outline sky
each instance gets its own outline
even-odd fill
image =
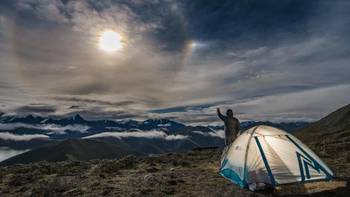
[[[311,1],[299,0],[234,0],[191,0],[107,0],[103,1],[91,0],[1,0],[0,8],[0,111],[9,114],[33,114],[45,116],[67,116],[79,113],[86,119],[130,119],[167,118],[191,124],[215,124],[219,121],[215,114],[217,106],[224,110],[231,108],[240,120],[296,121],[314,121],[349,103],[350,99],[350,11],[350,1],[342,0],[315,0]],[[117,51],[109,52],[101,48],[101,39],[106,31],[115,32],[118,36]]]

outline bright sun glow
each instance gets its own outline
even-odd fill
[[[109,31],[104,31],[101,35],[99,39],[99,48],[104,51],[110,53],[116,52],[122,48],[121,38],[120,34],[114,31],[108,30]]]

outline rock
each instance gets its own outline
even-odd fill
[[[149,172],[153,173],[159,171],[159,169],[155,167],[150,167],[145,170],[148,172]]]
[[[147,182],[153,182],[157,180],[155,175],[150,174],[146,174],[148,175],[145,175],[143,179]]]
[[[177,181],[175,180],[169,180],[168,182],[167,180],[167,184],[173,186],[177,185]]]

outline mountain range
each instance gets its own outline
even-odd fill
[[[155,154],[171,152],[182,152],[190,150],[200,147],[224,147],[224,135],[223,126],[201,125],[194,126],[181,123],[167,119],[149,119],[144,121],[128,120],[87,120],[78,114],[74,116],[58,118],[29,115],[25,116],[11,116],[0,114],[0,147],[5,147],[9,149],[21,151],[26,150],[31,150],[3,163],[24,163],[28,161],[37,161],[42,159],[39,154],[46,155],[55,150],[59,150],[54,158],[48,158],[45,160],[54,161],[65,160],[69,158],[74,158],[78,160],[106,158],[113,158],[117,153],[112,151],[104,157],[100,156],[99,152],[90,151],[92,146],[96,149],[104,150],[109,143],[111,149],[119,150],[122,152],[130,154]],[[256,125],[263,124],[277,127],[292,132],[307,125],[307,122],[296,122],[282,123],[249,121],[245,121],[241,123],[242,130]],[[84,151],[87,154],[92,154],[86,156],[79,153]],[[120,148],[113,148],[112,144],[117,146]],[[32,154],[32,157],[27,156]]]
[[[48,135],[52,139],[83,137],[93,134],[109,131],[123,131],[136,129],[144,131],[155,130],[160,130],[174,134],[185,134],[188,132],[198,130],[198,131],[207,132],[218,130],[223,130],[223,126],[210,126],[205,125],[201,126],[194,126],[188,125],[167,119],[149,119],[144,121],[128,120],[114,121],[116,120],[86,120],[79,114],[70,117],[56,118],[36,116],[32,115],[22,116],[9,116],[0,113],[0,131],[13,131],[17,134],[30,134],[39,133]],[[275,123],[267,121],[245,121],[241,123],[241,130],[245,130],[248,128],[256,125],[263,124],[277,127],[285,130],[291,132],[304,127],[309,123],[307,122],[287,122]]]
[[[350,104],[315,122],[293,132],[296,136],[304,142],[321,157],[337,176],[335,180],[323,182],[313,182],[295,185],[286,185],[280,188],[273,193],[265,192],[251,192],[240,189],[235,185],[230,183],[218,174],[221,150],[213,148],[197,148],[185,153],[170,153],[147,156],[124,156],[125,154],[138,154],[131,152],[132,148],[147,149],[151,152],[166,151],[171,149],[159,149],[164,141],[173,142],[169,147],[182,144],[178,142],[186,142],[181,147],[187,150],[187,145],[191,145],[187,139],[170,140],[165,138],[157,138],[158,142],[148,141],[146,137],[140,138],[135,137],[121,138],[110,137],[60,140],[49,140],[56,143],[41,147],[13,157],[0,163],[2,165],[9,165],[5,167],[0,167],[0,191],[15,196],[23,196],[29,194],[37,196],[58,196],[62,195],[69,196],[89,195],[132,196],[165,196],[177,194],[188,196],[200,195],[205,196],[319,196],[349,196],[350,171],[349,146]],[[20,163],[27,163],[44,160],[49,161],[64,161],[62,162],[39,162],[22,165],[10,165]],[[197,130],[190,132],[200,136],[204,134]],[[210,126],[208,132],[218,131]],[[192,136],[190,140],[198,140],[197,136]],[[150,132],[138,130],[137,134]],[[222,142],[222,138],[213,137],[209,139],[218,139]],[[131,132],[126,130],[117,133],[124,133]],[[116,158],[118,159],[97,159],[99,158]],[[96,159],[92,161],[85,160]]]

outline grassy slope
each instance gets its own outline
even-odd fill
[[[295,133],[295,135],[313,149],[319,156],[323,158],[328,165],[334,170],[337,176],[344,177],[350,177],[350,104],[335,111],[318,121],[305,128],[300,130]]]
[[[343,107],[331,113],[325,117],[314,123],[313,123],[306,127],[296,132],[296,135],[301,139],[306,142],[313,143],[317,142],[321,140],[328,140],[332,141],[336,140],[340,142],[344,140],[348,142],[350,141],[350,104]]]
[[[45,162],[36,163],[25,165],[19,165],[0,168],[0,196],[105,196],[212,196],[275,196],[271,193],[254,193],[240,188],[222,177],[218,173],[219,162],[221,152],[218,150],[201,150],[188,153],[178,154],[166,154],[148,157],[141,157],[129,156],[125,158],[117,160],[98,160],[85,162],[69,161],[49,163]],[[349,188],[342,188],[334,190],[315,194],[311,196],[336,196],[340,194],[349,195],[350,193]],[[294,197],[297,190],[294,188],[290,190]]]

